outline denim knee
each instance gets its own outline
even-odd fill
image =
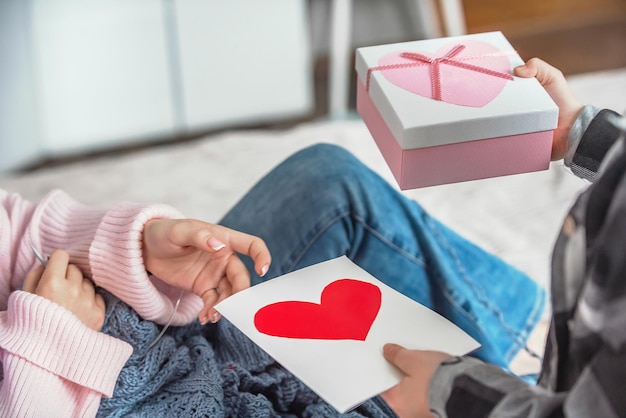
[[[341,185],[345,185],[352,180],[362,181],[371,176],[370,170],[351,153],[347,150],[339,146],[325,143],[319,143],[306,148],[294,154],[283,163],[291,171],[293,176],[299,179],[308,190],[316,190],[328,192],[330,188],[334,188]]]

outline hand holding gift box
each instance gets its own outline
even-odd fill
[[[357,107],[399,184],[401,189],[421,187],[547,169],[549,165],[553,131],[557,125],[558,108],[536,79],[513,78],[512,68],[524,63],[500,32],[489,33],[361,48],[357,49],[356,67],[358,75]]]

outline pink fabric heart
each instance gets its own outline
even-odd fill
[[[386,79],[398,87],[428,98],[462,106],[483,107],[498,96],[508,81],[512,81],[511,65],[507,56],[510,52],[502,51],[485,41],[466,40],[445,45],[434,54],[415,51],[392,52],[380,58],[378,66],[370,69],[369,74],[373,71],[380,71]]]

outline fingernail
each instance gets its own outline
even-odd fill
[[[215,251],[218,251],[226,246],[226,245],[219,240],[213,237],[210,237],[208,241],[209,246]]]
[[[199,317],[199,320],[201,325],[205,325],[209,322],[210,318],[208,312],[203,314]]]
[[[221,317],[221,315],[217,312],[215,312],[211,321],[213,323],[214,323],[218,322]]]
[[[386,354],[390,354],[396,347],[396,345],[391,343],[388,343],[383,346],[383,353]]]
[[[269,266],[268,265],[264,265],[261,270],[261,277],[265,276],[265,275],[267,272],[269,268]]]

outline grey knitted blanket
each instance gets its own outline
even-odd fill
[[[151,349],[146,349],[160,332],[160,327],[150,321],[143,320],[134,310],[109,293],[101,291],[108,307],[103,332],[130,343],[135,350],[119,375],[113,397],[102,401],[97,415],[101,417],[308,417],[386,417],[395,416],[382,400],[374,398],[345,414],[338,413],[225,319],[202,327],[197,321],[185,327],[172,327]]]

